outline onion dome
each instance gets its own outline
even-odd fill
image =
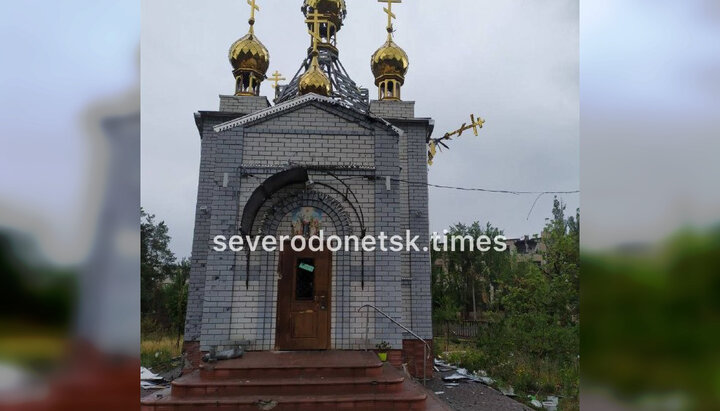
[[[331,22],[336,26],[337,31],[339,31],[346,16],[347,12],[345,0],[304,0],[304,3],[301,9],[307,19],[312,12],[316,11],[322,14]]]
[[[249,29],[248,34],[235,42],[231,47],[229,53],[229,59],[233,69],[233,73],[236,83],[236,96],[255,96],[259,95],[261,82],[266,79],[266,74],[269,67],[270,58],[268,50],[257,38],[254,31],[255,17],[255,12],[261,10],[254,0],[247,0],[250,7]]]
[[[394,43],[391,36],[389,36],[387,42],[374,53],[371,59],[371,68],[375,79],[375,83],[379,88],[379,99],[384,100],[388,99],[395,100],[400,100],[400,88],[404,84],[405,78],[409,68],[409,58],[404,50]]]
[[[230,62],[233,68],[233,73],[236,79],[236,95],[258,95],[260,83],[266,78],[266,74],[269,67],[269,53],[267,49],[257,38],[251,31],[232,45],[229,52],[229,56]]]
[[[314,57],[310,68],[301,76],[299,83],[299,90],[302,95],[310,93],[318,94],[324,96],[329,96],[331,93],[331,82],[320,67],[316,57]]]
[[[269,53],[266,47],[258,40],[254,34],[249,33],[235,42],[230,49],[229,58],[234,70],[245,70],[254,71],[264,76],[269,68]]]

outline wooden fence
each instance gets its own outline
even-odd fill
[[[449,333],[451,338],[455,337],[456,338],[470,339],[478,337],[486,323],[483,321],[454,321],[452,322],[443,322],[439,323],[437,322],[433,324],[433,330],[434,336],[441,337],[445,337]]]

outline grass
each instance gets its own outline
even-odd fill
[[[176,345],[177,338],[173,336],[153,336],[151,337],[143,338],[141,342],[141,365],[156,372],[162,372],[167,371],[181,364],[182,344]]]
[[[66,356],[70,341],[65,330],[61,328],[19,321],[0,320],[0,362],[11,364],[38,371],[48,370],[60,363]]]
[[[436,355],[441,355],[444,351],[451,352],[456,352],[465,350],[473,342],[470,340],[454,338],[450,338],[449,341],[444,337],[439,337],[435,336],[433,340],[434,351],[436,351]]]
[[[50,368],[60,363],[67,353],[68,340],[64,336],[50,335],[36,335],[22,336],[0,337],[0,361],[17,365],[32,369],[42,370]]]
[[[448,351],[438,355],[447,362],[465,368],[472,372],[483,370],[496,381],[495,387],[506,386],[512,386],[518,396],[516,399],[529,404],[529,396],[534,396],[541,400],[550,395],[556,395],[561,397],[558,409],[564,411],[579,410],[578,392],[579,386],[578,370],[576,365],[565,365],[549,360],[527,356],[520,353],[508,355],[504,358],[491,358],[475,345],[474,341],[466,341],[451,338],[448,344]],[[439,351],[445,351],[446,341],[441,337],[436,337],[433,342]]]

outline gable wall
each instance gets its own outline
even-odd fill
[[[202,156],[185,341],[200,341],[201,350],[248,341],[251,349],[273,349],[278,255],[255,253],[251,256],[249,281],[246,285],[246,253],[218,253],[211,250],[213,235],[236,235],[245,203],[260,183],[292,163],[297,165],[338,167],[333,172],[348,183],[358,198],[356,205],[362,209],[369,235],[403,233],[408,228],[422,236],[420,244],[427,243],[427,189],[393,181],[390,190],[386,189],[385,178],[427,180],[424,149],[425,127],[407,126],[407,131],[401,138],[386,127],[365,117],[358,118],[335,106],[311,103],[278,115],[219,133],[212,131],[213,124],[206,124],[203,131]],[[346,253],[335,257],[333,279],[332,346],[336,349],[365,349],[365,315],[356,311],[364,303],[374,304],[397,320],[420,332],[423,337],[432,337],[429,313],[429,254],[420,252],[416,255],[378,252],[365,254],[365,288],[361,284],[360,253]],[[370,325],[371,344],[384,340],[398,348],[402,346],[402,333],[387,321],[372,315]],[[312,190],[334,198],[338,211],[349,216],[349,230],[360,235],[360,223],[347,201],[330,189],[314,185]],[[341,188],[336,180],[324,173],[311,171],[311,179]],[[301,187],[280,192],[272,200],[276,202],[305,190]],[[288,216],[283,214],[278,235],[286,233]],[[361,177],[369,175],[379,177],[376,182]],[[333,226],[327,231],[337,231],[339,227]],[[228,183],[223,187],[226,172]]]
[[[242,160],[245,166],[263,165],[261,166],[285,165],[292,163],[327,165],[346,165],[353,164],[365,167],[374,167],[374,148],[373,129],[359,126],[317,107],[311,105],[245,128],[245,147]]]

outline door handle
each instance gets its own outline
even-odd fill
[[[323,294],[319,296],[319,309],[324,311],[327,310],[327,296]]]

